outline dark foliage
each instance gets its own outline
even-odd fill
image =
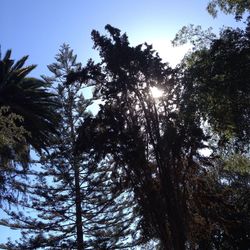
[[[26,131],[30,132],[30,136],[27,136],[27,140],[36,150],[45,149],[49,144],[51,137],[55,136],[56,132],[56,124],[58,121],[55,110],[59,105],[55,95],[48,91],[49,85],[41,80],[27,77],[28,75],[35,67],[34,65],[25,67],[23,67],[28,57],[24,57],[15,63],[11,58],[11,51],[9,50],[0,62],[0,106],[7,106],[11,109],[8,111],[18,114],[24,119],[22,124]]]
[[[23,236],[20,242],[14,243],[9,242],[6,246],[12,249],[34,249],[38,248],[47,249],[116,249],[133,246],[137,240],[135,235],[132,243],[131,224],[137,225],[133,215],[134,203],[130,191],[118,189],[119,181],[119,176],[113,175],[115,165],[110,157],[106,156],[101,162],[95,163],[96,153],[75,154],[76,129],[93,117],[86,111],[92,100],[85,100],[82,94],[83,87],[79,80],[66,84],[66,75],[81,70],[81,65],[76,62],[76,57],[68,45],[63,45],[56,57],[56,62],[48,67],[54,76],[45,79],[55,87],[61,104],[60,114],[62,118],[58,128],[59,134],[48,149],[49,153],[42,156],[37,164],[39,170],[33,172],[35,179],[28,189],[31,199],[21,204],[27,209],[32,211],[36,218],[14,212],[10,213],[11,220],[4,222],[9,226],[22,229]]]
[[[100,52],[102,63],[98,66],[101,71],[97,76],[104,76],[95,81],[95,89],[94,96],[102,99],[104,103],[100,107],[98,115],[90,121],[92,129],[86,132],[86,128],[83,126],[78,139],[78,150],[86,151],[91,144],[94,151],[99,152],[104,158],[106,154],[111,154],[115,162],[123,168],[124,176],[121,177],[126,186],[130,186],[134,191],[136,200],[139,206],[139,212],[142,217],[140,224],[143,230],[142,236],[147,240],[154,238],[159,239],[164,249],[183,249],[188,236],[188,212],[187,208],[188,186],[192,185],[188,177],[191,172],[199,173],[199,166],[195,163],[194,158],[202,160],[196,150],[203,147],[202,140],[207,140],[201,129],[192,121],[184,122],[183,115],[179,113],[178,104],[179,92],[178,85],[174,85],[176,75],[174,71],[161,61],[158,55],[152,50],[152,46],[147,44],[131,47],[125,34],[121,35],[119,30],[108,25],[106,27],[111,37],[102,36],[96,31],[91,32],[96,47]],[[163,92],[163,96],[158,100],[152,98],[151,87],[159,87]]]
[[[96,65],[91,59],[84,68],[76,61],[76,57],[67,45],[63,46],[56,58],[56,63],[48,66],[54,77],[44,79],[56,89],[60,102],[60,112],[59,136],[53,138],[48,149],[48,154],[43,154],[39,161],[39,171],[33,171],[34,183],[26,186],[32,198],[21,203],[27,208],[36,210],[37,219],[16,212],[8,213],[13,220],[0,223],[24,230],[22,241],[15,244],[10,242],[4,246],[8,249],[108,249],[131,249],[136,246],[143,249],[152,244],[160,249],[233,249],[248,249],[250,243],[249,164],[250,113],[249,72],[250,45],[249,40],[249,24],[245,31],[238,29],[224,29],[217,40],[213,36],[205,46],[200,46],[187,56],[179,68],[173,69],[163,62],[152,46],[145,43],[134,47],[129,44],[128,37],[116,28],[106,25],[107,35],[101,35],[97,30],[92,32],[94,47],[99,51],[101,62]],[[83,87],[93,87],[93,100],[87,100],[82,96]],[[94,116],[87,111],[92,102],[100,101],[98,113]],[[156,98],[151,94],[154,87],[162,91],[162,96]],[[208,157],[203,154],[206,147],[212,152]]]
[[[56,136],[56,127],[58,120],[56,113],[56,109],[59,105],[55,95],[48,91],[49,86],[43,81],[33,78],[28,78],[28,75],[36,66],[29,66],[25,67],[24,65],[28,57],[24,57],[16,62],[11,59],[11,52],[9,49],[3,58],[0,58],[0,104],[1,112],[0,116],[1,121],[0,128],[1,133],[0,146],[0,196],[1,206],[5,207],[11,205],[17,205],[21,199],[25,199],[25,194],[27,190],[27,175],[29,170],[28,166],[30,162],[30,145],[38,151],[41,152],[42,149],[46,149],[51,141],[51,138]]]
[[[234,30],[229,28],[222,31],[220,38],[214,39],[209,48],[196,51],[189,57],[188,62],[184,68],[184,76],[182,80],[184,91],[182,103],[183,109],[188,109],[193,112],[196,112],[196,116],[200,117],[209,122],[214,132],[218,133],[220,137],[220,143],[233,142],[234,146],[239,150],[243,150],[245,146],[249,146],[250,132],[250,104],[250,74],[249,62],[250,54],[250,42],[249,23],[245,31],[238,29]]]

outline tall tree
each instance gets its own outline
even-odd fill
[[[83,98],[83,84],[78,81],[67,83],[66,76],[73,72],[78,72],[82,66],[76,61],[76,57],[68,45],[63,45],[56,57],[56,62],[48,66],[54,76],[44,78],[55,87],[61,106],[59,112],[62,117],[58,130],[59,134],[48,149],[49,155],[43,155],[39,162],[40,170],[33,173],[38,177],[29,188],[32,202],[22,203],[25,207],[31,209],[37,218],[29,217],[27,215],[11,214],[13,220],[8,222],[9,226],[23,229],[24,233],[20,243],[14,244],[10,242],[5,245],[12,249],[33,249],[41,247],[45,249],[117,249],[127,246],[133,246],[128,238],[133,218],[131,215],[133,207],[132,198],[124,198],[125,193],[115,189],[115,185],[110,180],[114,166],[108,156],[97,165],[93,158],[99,156],[94,153],[76,154],[75,147],[78,127],[86,123],[92,116],[87,110],[92,101]],[[118,181],[119,176],[112,176],[113,179]]]
[[[201,49],[196,49],[196,51],[187,57],[183,65],[183,71],[184,73],[182,81],[183,89],[183,107],[191,109],[199,116],[205,120],[220,137],[220,143],[231,142],[239,150],[249,146],[250,132],[249,121],[250,115],[249,102],[250,104],[249,63],[250,46],[249,35],[250,26],[249,22],[245,30],[227,28],[222,31],[219,38],[213,39],[210,45]]]
[[[186,56],[181,65],[182,76],[180,81],[182,86],[181,112],[188,114],[191,119],[199,119],[203,122],[203,129],[212,133],[215,140],[211,140],[212,149],[217,149],[212,152],[220,160],[212,162],[210,167],[205,169],[210,173],[200,180],[197,189],[193,188],[193,210],[197,214],[195,219],[198,223],[199,228],[192,227],[193,234],[191,243],[199,249],[246,249],[249,244],[249,209],[249,164],[244,163],[249,161],[249,102],[249,38],[249,21],[245,30],[228,28],[222,30],[218,38],[205,32],[198,32],[198,38],[193,25],[186,29],[182,29],[173,41],[181,43],[190,39],[201,43],[194,43],[194,50]]]
[[[6,201],[10,205],[18,204],[18,197],[20,193],[24,194],[26,190],[26,183],[30,150],[30,145],[39,152],[47,147],[51,138],[56,135],[56,130],[57,118],[56,109],[58,105],[55,94],[52,94],[48,88],[50,86],[43,81],[33,78],[29,78],[28,75],[35,67],[34,65],[25,67],[24,65],[28,57],[24,57],[16,62],[11,59],[11,52],[9,49],[3,58],[0,58],[0,98],[1,122],[0,126],[1,134],[0,166],[1,170],[1,187],[0,198],[3,206]]]
[[[187,206],[188,186],[192,184],[188,177],[191,172],[200,172],[193,158],[198,156],[197,150],[203,146],[201,141],[206,139],[194,120],[185,121],[179,111],[178,101],[180,90],[175,82],[178,75],[167,65],[163,63],[157,54],[152,50],[152,46],[146,44],[130,47],[126,34],[121,35],[119,30],[107,24],[106,28],[109,33],[110,37],[100,35],[96,30],[92,32],[95,48],[99,50],[102,61],[98,67],[99,73],[96,77],[96,69],[91,76],[92,68],[88,73],[95,84],[95,97],[103,101],[98,114],[93,123],[94,128],[96,122],[101,128],[101,133],[93,133],[90,139],[96,150],[100,150],[104,154],[111,154],[113,159],[123,168],[123,182],[130,186],[134,192],[142,218],[141,223],[146,239],[156,238],[160,241],[163,249],[184,249],[188,236],[188,225],[187,221],[188,215]],[[84,149],[86,137],[83,129],[79,136],[78,146],[79,150]],[[154,99],[151,92],[153,87],[159,88],[163,93],[162,98]],[[86,71],[82,71],[82,77],[86,75]]]

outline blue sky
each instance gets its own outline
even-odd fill
[[[97,59],[97,53],[92,50],[93,45],[90,36],[92,29],[96,29],[103,33],[105,24],[110,24],[118,28],[127,33],[131,44],[136,45],[143,42],[152,43],[154,47],[159,53],[162,58],[172,64],[176,64],[181,58],[186,51],[186,47],[172,49],[170,45],[170,40],[174,38],[175,33],[184,25],[191,24],[201,25],[205,29],[212,26],[216,32],[223,26],[237,26],[241,23],[236,23],[232,16],[226,16],[219,12],[218,18],[214,19],[205,11],[208,0],[121,0],[41,0],[1,0],[0,11],[0,42],[2,54],[8,49],[12,49],[14,59],[19,59],[25,55],[29,55],[28,64],[37,64],[38,66],[30,75],[38,77],[43,74],[49,74],[46,65],[54,62],[54,57],[62,43],[68,43],[74,50],[78,57],[79,61],[84,63],[89,57]],[[8,236],[14,236],[15,232],[12,233],[0,226],[0,242],[4,241]]]
[[[37,69],[32,72],[33,76],[38,76],[42,74],[48,74],[46,66],[54,61],[54,57],[60,47],[64,42],[69,44],[78,55],[79,61],[84,62],[90,57],[97,58],[97,53],[92,50],[92,42],[90,36],[91,30],[94,29],[104,32],[104,25],[109,24],[118,28],[127,33],[130,40],[133,45],[145,42],[153,43],[155,49],[159,51],[160,55],[164,60],[174,64],[178,62],[187,48],[177,48],[173,50],[170,47],[170,41],[178,30],[184,25],[192,23],[201,25],[205,28],[212,26],[217,30],[224,25],[234,26],[235,22],[232,16],[227,16],[220,14],[217,19],[213,19],[206,11],[207,0],[123,0],[72,0],[1,0],[0,31],[1,29],[0,42],[3,54],[7,49],[12,49],[13,58],[18,59],[25,55],[29,55],[28,64],[38,64]]]

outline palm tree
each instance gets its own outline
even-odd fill
[[[57,108],[59,104],[57,100],[56,95],[48,91],[49,84],[44,81],[34,78],[30,78],[26,76],[37,66],[33,65],[29,66],[24,66],[28,56],[23,57],[15,63],[11,58],[11,50],[8,50],[3,58],[0,57],[0,107],[5,106],[9,107],[10,112],[21,116],[23,119],[22,125],[29,134],[26,139],[29,144],[33,146],[37,150],[46,149],[46,147],[56,133],[56,125],[59,117],[56,112]]]
[[[25,67],[24,65],[28,56],[23,57],[15,63],[11,58],[11,50],[8,50],[3,58],[0,57],[0,204],[19,204],[20,194],[26,194],[27,178],[29,167],[30,144],[39,153],[48,146],[56,135],[58,116],[57,108],[59,103],[55,94],[51,93],[48,89],[50,85],[44,81],[33,78],[28,78],[27,75],[37,66],[33,65]],[[8,213],[9,209],[3,211]]]

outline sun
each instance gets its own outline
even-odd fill
[[[151,87],[150,90],[153,98],[157,99],[158,98],[162,97],[163,93],[163,91],[156,87]]]

